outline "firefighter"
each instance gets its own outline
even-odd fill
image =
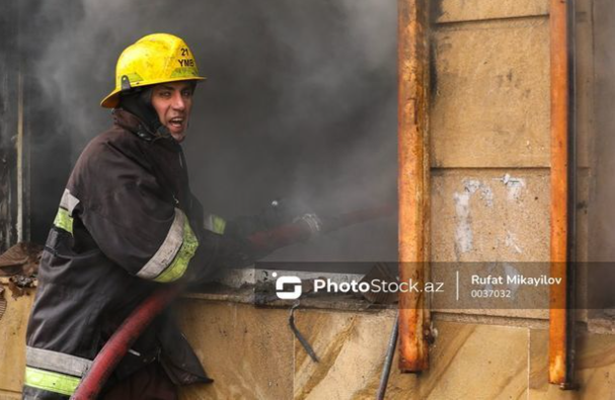
[[[217,270],[231,264],[247,264],[263,254],[254,254],[235,232],[246,232],[243,228],[213,216],[204,219],[200,204],[190,191],[184,156],[180,144],[185,138],[197,83],[205,78],[199,75],[193,53],[183,40],[170,34],[153,34],[144,37],[124,50],[117,62],[115,88],[101,103],[102,107],[113,109],[113,127],[93,139],[84,150],[71,173],[45,247],[38,276],[39,284],[27,331],[26,371],[23,392],[23,399],[66,399],[72,394],[97,353],[118,327],[137,305],[160,287],[180,280],[205,281]],[[176,399],[175,386],[211,380],[169,314],[160,315],[137,341],[115,371],[103,395],[107,399]]]

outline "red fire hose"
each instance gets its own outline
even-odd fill
[[[158,314],[182,291],[184,285],[177,284],[167,286],[159,290],[146,299],[132,312],[99,352],[92,364],[71,398],[76,400],[95,399],[102,389],[107,380],[118,364],[141,334]],[[293,223],[284,225],[269,231],[258,232],[249,237],[249,241],[255,249],[272,250],[306,240],[314,233],[314,227],[302,218]],[[390,206],[373,208],[360,210],[321,220],[319,228],[320,232],[325,233],[355,224],[383,217],[393,215],[394,209]]]

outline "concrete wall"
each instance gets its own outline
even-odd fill
[[[549,81],[549,25],[547,0],[508,1],[496,2],[481,0],[466,1],[444,0],[435,12],[432,41],[433,67],[432,109],[430,119],[433,188],[432,215],[432,259],[436,261],[475,261],[482,260],[529,261],[546,261],[549,257],[549,149],[550,144]]]
[[[186,299],[183,309],[182,321],[188,339],[199,349],[199,356],[216,383],[200,387],[196,386],[183,391],[181,399],[354,399],[374,399],[377,388],[389,334],[396,316],[393,310],[374,312],[340,312],[310,309],[298,310],[295,316],[297,326],[311,344],[321,361],[316,364],[309,358],[288,327],[288,311],[278,309],[255,309],[250,305],[213,302],[197,299]],[[611,375],[615,373],[615,336],[608,334],[584,333],[579,342],[578,355],[578,374],[582,388],[580,392],[563,392],[547,383],[547,359],[548,337],[546,324],[535,323],[527,324],[503,319],[487,324],[471,319],[455,320],[441,314],[434,322],[438,337],[431,351],[432,368],[422,375],[400,374],[394,367],[389,383],[387,399],[602,399],[611,398],[615,388]]]
[[[549,274],[549,264],[550,141],[549,0],[498,1],[472,0],[468,1],[442,0],[433,3],[432,64],[433,84],[430,123],[432,166],[432,260],[446,262],[498,261],[510,263],[542,262],[543,273]],[[607,23],[614,14],[612,4],[582,0],[576,2],[577,99],[576,121],[578,144],[577,260],[606,260],[612,242],[611,225],[612,172],[603,173],[602,181],[596,181],[596,169],[603,172],[606,168],[597,156],[606,153],[611,160],[612,139],[602,141],[606,146],[597,145],[595,124],[596,80],[594,63],[600,61],[599,49],[608,50]],[[593,306],[613,305],[615,301],[603,282],[611,281],[604,276],[593,277]],[[578,265],[579,304],[586,305],[590,296],[587,282],[592,276],[592,267]],[[615,80],[604,77],[601,91],[609,90]],[[602,118],[613,118],[610,109],[603,112]],[[540,317],[545,314],[527,312],[526,317]],[[605,136],[612,137],[610,130],[597,130]],[[594,43],[595,36],[601,46],[597,51]]]

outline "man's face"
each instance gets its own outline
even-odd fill
[[[152,104],[158,115],[161,124],[167,127],[173,137],[178,143],[184,140],[192,105],[193,95],[193,86],[189,82],[177,82],[165,83],[154,86],[152,94]]]

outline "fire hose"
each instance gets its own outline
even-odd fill
[[[95,399],[116,367],[137,339],[153,320],[157,316],[184,290],[184,284],[174,284],[160,289],[144,300],[126,319],[106,343],[96,357],[75,391],[71,398],[75,400]],[[254,249],[273,250],[307,240],[316,231],[327,233],[352,225],[375,219],[392,215],[394,211],[393,206],[386,206],[364,209],[327,218],[321,219],[311,213],[289,224],[282,225],[269,231],[256,232],[247,239]]]

